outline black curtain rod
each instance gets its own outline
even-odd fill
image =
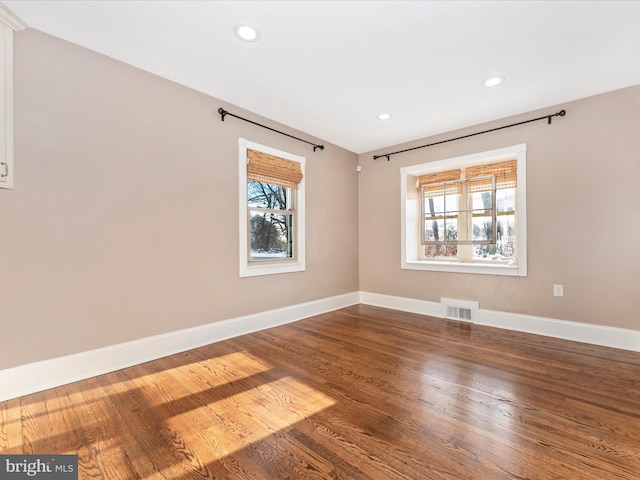
[[[566,110],[562,110],[556,113],[533,119],[512,124],[483,131],[470,134],[458,137],[429,144],[402,150],[390,153],[378,155],[374,155],[372,159],[376,160],[382,157],[386,157],[388,162],[390,160],[390,156],[415,150],[432,146],[470,137],[491,132],[516,126],[541,120],[546,119],[548,120],[548,124],[552,124],[552,117],[560,116],[561,117],[566,115]]]
[[[289,137],[308,144],[313,146],[314,153],[317,149],[323,150],[325,145],[319,145],[278,130],[261,124],[245,118],[238,116],[227,111],[220,107],[217,112],[221,115],[221,121],[224,121],[226,115],[228,115],[258,126]]]

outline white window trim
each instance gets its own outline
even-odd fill
[[[245,277],[305,271],[305,157],[292,154],[252,142],[243,138],[239,138],[239,211],[240,277]],[[297,258],[291,259],[274,260],[267,262],[250,262],[248,256],[249,249],[248,240],[247,176],[247,148],[300,163],[303,179],[298,185],[296,193],[296,217],[297,221],[295,238]]]
[[[526,185],[526,144],[520,144],[514,146],[428,163],[401,168],[401,268],[411,270],[515,276],[527,276]],[[423,173],[469,167],[510,158],[515,155],[517,162],[517,187],[516,191],[517,225],[518,244],[517,249],[517,265],[512,265],[427,261],[419,259],[420,237],[420,197],[419,192],[415,188],[415,179]]]
[[[14,180],[14,148],[13,93],[13,31],[26,29],[26,24],[5,7],[0,4],[0,188],[12,189]]]

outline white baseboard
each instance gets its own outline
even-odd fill
[[[7,369],[0,371],[0,401],[10,399],[92,377],[227,339],[297,321],[306,318],[360,303],[442,318],[442,307],[440,303],[401,297],[365,292],[353,292],[347,294],[231,319],[106,347]],[[477,324],[604,346],[640,352],[640,331],[504,312],[479,309]]]
[[[634,330],[583,323],[514,313],[479,309],[475,323],[482,325],[558,338],[597,345],[640,352],[640,331]],[[440,303],[366,292],[360,292],[360,303],[437,317],[442,317],[442,309]]]
[[[375,306],[431,316],[438,317],[442,317],[442,308],[440,303],[414,299],[367,292],[360,292],[360,303]]]
[[[483,325],[552,337],[591,344],[640,352],[640,331],[628,329],[591,324],[512,313],[480,309],[480,314],[478,324]]]
[[[360,303],[359,291],[351,293],[236,318],[123,343],[85,352],[0,370],[0,401],[10,399],[92,377],[234,337],[274,327]]]

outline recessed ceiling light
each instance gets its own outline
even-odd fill
[[[249,25],[239,25],[234,28],[234,32],[237,37],[242,40],[246,42],[256,42],[259,38],[259,34],[258,30],[253,27]]]
[[[380,120],[387,120],[391,118],[391,115],[388,113],[380,113],[377,118]]]
[[[486,87],[493,87],[498,85],[502,83],[505,79],[505,78],[506,77],[498,75],[500,76],[494,76],[487,79],[482,82],[482,85]]]

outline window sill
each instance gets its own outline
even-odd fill
[[[512,276],[527,276],[526,268],[521,265],[514,266],[491,264],[479,264],[481,263],[469,264],[440,262],[424,261],[406,261],[402,263],[401,269],[457,273],[479,274]]]
[[[305,266],[304,262],[295,261],[293,262],[276,262],[266,263],[261,262],[246,264],[241,264],[240,269],[240,277],[246,277],[288,273],[304,271],[305,270]]]

